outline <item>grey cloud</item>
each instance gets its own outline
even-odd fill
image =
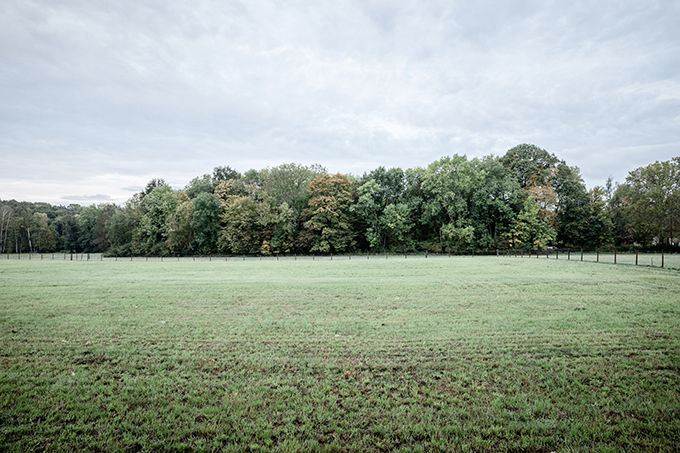
[[[103,6],[94,2],[30,2],[10,1],[0,22],[0,164],[11,174],[33,175],[61,184],[80,184],[86,174],[101,175],[109,182],[100,190],[125,196],[125,187],[143,186],[150,177],[163,177],[177,188],[217,165],[229,165],[243,170],[287,162],[320,163],[332,170],[359,173],[377,166],[422,166],[444,155],[456,153],[471,155],[501,154],[518,143],[532,142],[580,167],[589,185],[600,184],[610,173],[620,180],[634,167],[678,154],[680,103],[680,54],[679,7],[673,2],[579,2],[551,4],[535,1],[392,2],[368,1],[274,3],[268,1],[187,3],[151,1],[122,1]],[[117,174],[121,184],[111,186]]]

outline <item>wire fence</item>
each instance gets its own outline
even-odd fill
[[[498,251],[499,256],[541,259],[553,259],[597,263],[620,265],[641,266],[674,269],[680,269],[680,254],[676,253],[645,251],[631,251],[621,252],[613,249],[601,250],[573,249],[545,249],[537,251],[508,250]]]
[[[106,256],[101,253],[15,253],[0,255],[0,260],[57,261],[78,261],[177,262],[196,261],[200,262],[223,261],[279,261],[316,260],[321,261],[369,259],[433,259],[460,256],[474,257],[479,256],[491,256],[527,259],[547,259],[634,266],[640,266],[680,270],[680,253],[644,251],[630,251],[622,252],[611,249],[604,250],[564,249],[549,248],[542,250],[508,250],[445,252],[434,253],[430,252],[377,253],[315,254],[274,254],[270,255],[242,254],[187,256]]]

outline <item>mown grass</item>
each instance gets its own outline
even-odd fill
[[[0,261],[0,451],[670,451],[680,450],[680,274],[674,271],[561,260],[472,257],[338,260],[123,261]]]

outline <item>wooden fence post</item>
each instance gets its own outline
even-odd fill
[[[559,255],[559,251],[560,250],[556,249],[556,259],[558,259]]]
[[[638,255],[639,251],[637,249],[636,251],[636,257],[635,264],[637,267],[638,263]]]
[[[597,251],[597,255],[596,262],[599,262],[599,248]]]
[[[568,260],[570,260],[570,249],[568,249]]]
[[[614,264],[617,264],[617,252],[615,248],[614,253]]]
[[[661,268],[664,268],[664,252],[662,249],[662,257],[661,264]]]
[[[583,261],[583,249],[581,249],[581,261]]]

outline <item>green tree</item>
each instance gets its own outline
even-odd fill
[[[595,223],[591,217],[591,199],[577,167],[571,167],[554,155],[534,145],[522,144],[511,149],[500,159],[501,163],[513,173],[522,187],[529,195],[534,197],[539,205],[539,217],[547,222],[556,232],[556,243],[568,246],[596,245],[588,242],[598,235],[597,231],[587,231],[591,227],[597,229],[602,226]]]
[[[203,175],[192,179],[189,183],[184,189],[184,191],[189,198],[194,199],[200,194],[205,193],[209,194],[213,194],[216,186],[210,174],[205,174]]]
[[[539,213],[540,207],[534,196],[529,196],[525,201],[522,210],[513,222],[511,229],[508,235],[511,247],[518,249],[528,248],[531,249],[542,249],[555,239],[556,234],[555,230],[551,227],[546,219],[541,219]]]
[[[222,216],[222,227],[219,232],[217,244],[219,251],[227,253],[246,254],[259,253],[262,243],[259,225],[259,215],[256,201],[247,196],[233,196],[228,202],[224,208],[224,212]]]
[[[374,179],[370,179],[357,188],[358,200],[350,207],[350,211],[360,217],[364,221],[365,227],[364,231],[365,239],[371,249],[375,250],[383,246],[382,239],[383,240],[381,218],[384,208],[380,204],[381,201],[379,196],[380,186]]]
[[[312,180],[317,176],[325,173],[325,169],[318,165],[308,166],[293,163],[280,165],[271,169],[267,168],[260,171],[257,178],[262,188],[269,196],[273,198],[275,204],[279,205],[284,202],[299,213],[303,210],[309,198],[309,186]]]
[[[520,144],[507,151],[505,155],[500,158],[500,162],[514,174],[521,187],[551,185],[555,170],[561,161],[554,155],[541,148],[531,144]]]
[[[233,169],[229,166],[218,166],[214,167],[212,177],[212,183],[216,186],[221,182],[226,181],[231,179],[236,180],[242,178],[242,175],[237,171]]]
[[[10,222],[12,221],[14,212],[13,208],[9,206],[0,206],[0,253],[7,253],[10,249],[7,248],[8,244],[8,240],[10,235]]]
[[[473,246],[474,228],[471,221],[469,208],[472,196],[475,190],[483,181],[483,174],[477,171],[474,164],[468,161],[466,156],[455,155],[451,157],[445,157],[430,164],[426,170],[423,181],[424,196],[422,223],[428,226],[434,242],[431,250],[459,250],[468,249]]]
[[[106,224],[113,215],[116,209],[115,205],[108,204],[94,205],[94,204],[80,211],[78,218],[79,236],[79,248],[85,252],[103,252],[109,248],[110,244],[110,240],[107,235],[107,231]]]
[[[178,199],[177,195],[169,185],[154,187],[142,200],[141,204],[141,208],[144,213],[141,218],[138,230],[139,243],[136,252],[144,254],[161,255],[167,254],[169,250],[167,242],[168,236],[168,221],[171,215],[175,212],[178,203]]]
[[[498,158],[492,156],[479,160],[473,158],[472,162],[480,176],[480,182],[472,191],[469,209],[470,221],[474,228],[474,248],[485,250],[502,247],[512,222],[520,211],[527,196],[510,171],[503,166]]]
[[[358,183],[357,193],[358,199],[351,209],[359,221],[360,238],[364,240],[370,249],[377,250],[408,250],[414,248],[414,241],[411,235],[414,225],[414,218],[411,204],[406,196],[407,182],[405,172],[400,168],[392,168],[386,171],[384,167],[379,167],[369,173],[364,175]],[[398,217],[399,231],[395,230],[386,231],[386,225],[394,225]],[[385,213],[388,206],[392,206],[389,213]],[[409,213],[406,217],[402,217],[405,213]]]
[[[147,195],[154,189],[158,187],[167,186],[169,186],[168,185],[163,178],[155,178],[151,180],[150,180],[145,187],[139,194],[141,199],[142,199]]]
[[[299,217],[296,211],[284,201],[280,205],[276,214],[275,222],[271,243],[271,247],[274,251],[286,253],[292,252],[295,248],[295,240],[299,222]]]
[[[178,203],[174,213],[169,218],[167,222],[168,228],[168,247],[171,254],[186,254],[190,253],[193,240],[193,233],[192,224],[194,205],[194,201],[189,198],[183,191],[177,194]]]
[[[623,195],[625,196],[624,207],[628,212],[628,217],[631,225],[635,232],[635,239],[645,243],[657,242],[663,244],[670,244],[674,242],[678,232],[680,216],[680,157],[674,157],[668,161],[656,162],[652,164],[632,170],[627,177]]]
[[[191,222],[191,227],[193,231],[193,248],[198,252],[204,254],[212,253],[216,248],[221,210],[220,200],[212,193],[202,192],[193,201],[193,214]]]
[[[117,256],[126,256],[130,255],[140,247],[136,244],[140,235],[138,231],[141,221],[143,215],[141,194],[136,194],[127,201],[122,209],[116,209],[106,223],[107,238],[109,238],[110,244],[107,254]]]
[[[385,239],[385,248],[400,251],[407,251],[414,249],[414,241],[410,235],[413,224],[410,208],[406,203],[390,203],[385,208],[380,218],[380,223]]]
[[[34,219],[36,242],[36,248],[39,253],[48,253],[56,251],[58,246],[56,233],[49,224],[49,219],[46,213],[41,212],[33,214]]]
[[[582,230],[583,232],[583,241],[584,245],[592,247],[603,245],[614,245],[616,237],[615,230],[610,211],[607,207],[607,201],[608,197],[606,189],[600,186],[596,186],[588,192],[590,200],[589,206],[590,210],[589,215]]]
[[[61,249],[65,252],[77,252],[81,251],[79,238],[80,234],[78,222],[78,215],[71,212],[67,212],[60,215],[55,219],[55,223],[60,240],[59,249]]]
[[[310,196],[308,207],[302,213],[304,230],[302,234],[303,245],[309,247],[308,251],[325,253],[332,252],[341,252],[352,250],[355,245],[355,233],[353,229],[350,208],[354,200],[351,180],[345,175],[337,174],[333,176],[325,174],[316,177],[311,183],[309,188]]]

